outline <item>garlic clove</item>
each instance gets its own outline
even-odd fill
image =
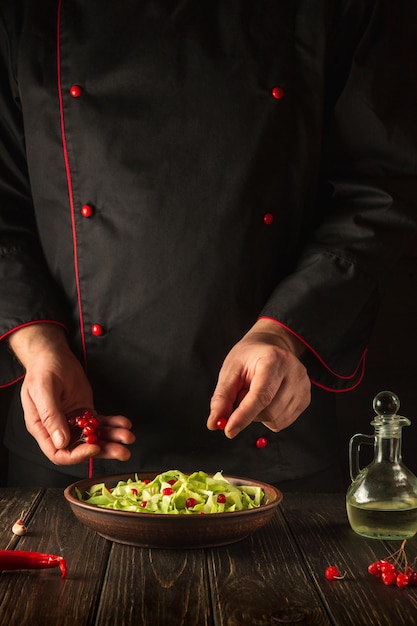
[[[27,533],[27,529],[23,519],[18,519],[12,527],[12,531],[15,535],[22,536]]]

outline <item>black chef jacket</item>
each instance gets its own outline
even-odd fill
[[[124,414],[132,420],[137,439],[129,463],[95,461],[96,473],[168,469],[223,471],[273,481],[302,477],[330,466],[335,456],[333,392],[355,388],[363,374],[366,348],[378,305],[379,290],[386,266],[404,246],[416,222],[416,57],[410,23],[416,24],[414,4],[363,0],[123,0],[115,3],[89,0],[2,0],[0,10],[1,65],[0,176],[0,287],[1,385],[9,385],[24,375],[8,350],[5,339],[12,330],[40,320],[64,325],[93,385],[96,408],[106,414]],[[289,428],[275,435],[260,424],[252,424],[234,440],[206,429],[210,399],[224,355],[261,315],[273,319],[295,333],[306,345],[305,363],[314,386],[312,406]],[[20,405],[15,404],[5,439],[10,449],[37,463],[49,464],[24,426]],[[260,450],[255,441],[265,435],[268,445]],[[85,477],[85,466],[70,470]]]

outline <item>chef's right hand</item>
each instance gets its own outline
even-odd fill
[[[275,320],[260,318],[239,342],[235,344],[227,355],[220,371],[218,381],[211,400],[211,409],[207,424],[209,430],[216,430],[218,420],[226,420],[225,435],[231,439],[254,421],[259,421],[274,432],[278,432],[291,425],[310,404],[311,396],[311,383],[306,369],[300,359],[305,350],[303,342]]]
[[[132,444],[135,438],[130,430],[131,423],[125,416],[98,416],[100,421],[100,436],[99,445],[85,443],[71,449],[67,448],[70,441],[70,433],[67,421],[67,416],[82,409],[93,408],[93,396],[90,384],[81,365],[71,350],[67,342],[65,332],[60,326],[52,323],[37,323],[20,328],[9,335],[9,343],[12,350],[24,367],[26,372],[21,391],[21,398],[27,430],[36,440],[44,454],[56,465],[71,465],[80,463],[91,457],[126,460],[131,456],[124,444]]]

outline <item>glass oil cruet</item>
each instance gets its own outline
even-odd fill
[[[401,453],[402,427],[410,425],[410,420],[398,414],[400,402],[397,396],[389,391],[382,391],[375,396],[372,404],[376,414],[371,424],[374,428],[374,435],[356,434],[351,438],[349,448],[349,463],[352,482],[347,492],[346,499],[347,515],[352,529],[358,534],[369,538],[399,540],[410,538],[417,532],[417,477],[403,465]],[[374,457],[372,462],[363,469],[360,469],[359,456],[361,445],[374,443]]]

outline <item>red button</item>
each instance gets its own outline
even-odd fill
[[[263,218],[263,220],[266,225],[270,225],[273,223],[274,219],[274,215],[271,213],[266,213]]]
[[[81,96],[83,92],[83,90],[81,86],[77,85],[73,85],[70,89],[70,94],[73,98],[77,98]]]
[[[261,449],[266,447],[268,443],[266,438],[264,437],[259,437],[256,441],[256,447],[260,449]]]
[[[272,88],[271,93],[273,97],[273,98],[278,99],[278,100],[283,98],[284,96],[284,91],[281,87],[277,86],[276,86]]]
[[[88,218],[92,216],[94,211],[92,206],[87,204],[81,208],[81,215],[84,217]]]
[[[93,335],[98,337],[99,336],[103,335],[105,331],[103,326],[102,326],[99,324],[93,324],[91,328],[91,331]]]

